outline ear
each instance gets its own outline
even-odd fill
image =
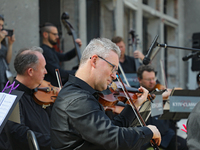
[[[42,34],[44,38],[47,38],[48,36],[48,32],[43,32]]]
[[[138,77],[138,81],[141,82],[142,79]]]
[[[90,62],[91,66],[95,68],[96,67],[96,63],[98,56],[96,55],[94,55],[90,57]]]
[[[29,68],[27,69],[27,73],[29,76],[33,76],[33,72],[34,72],[33,68]]]

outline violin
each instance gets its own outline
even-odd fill
[[[34,100],[37,104],[42,105],[42,106],[44,109],[54,103],[57,97],[59,92],[60,92],[60,88],[56,87],[52,85],[51,84],[50,82],[43,80],[41,84],[35,89],[37,91],[35,92],[34,93],[34,97],[33,95]]]
[[[109,110],[113,112],[115,114],[120,114],[124,108],[123,106],[113,105],[115,106],[105,106],[104,109],[105,111],[109,111]]]
[[[120,101],[124,103],[125,104],[130,104],[130,102],[128,101],[126,96],[122,89],[123,88],[117,88],[109,87],[109,89],[111,93],[106,95],[105,95],[101,93],[99,93],[99,101],[104,107],[105,111],[108,110],[112,110],[114,114],[115,113],[117,114],[121,113],[121,112],[124,108],[123,106],[119,106],[116,104]],[[143,93],[138,90],[138,89],[127,87],[129,95],[130,95],[133,102],[134,103],[138,98],[137,94],[135,93]],[[147,99],[151,101],[155,98],[155,95],[153,94],[148,94],[148,95]]]
[[[154,88],[154,90],[158,89],[159,90],[165,90],[166,88],[164,85],[157,83]]]

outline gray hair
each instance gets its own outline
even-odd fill
[[[83,52],[82,55],[80,64],[84,64],[87,60],[88,59],[93,55],[95,54],[100,56],[104,58],[105,58],[109,55],[110,51],[114,51],[118,56],[119,58],[121,54],[121,52],[118,46],[110,40],[105,38],[96,38],[98,39],[94,39],[90,41],[90,42]]]
[[[34,47],[22,49],[18,52],[15,58],[14,63],[14,67],[17,73],[17,74],[22,75],[23,75],[28,68],[32,68],[36,70],[36,67],[38,63],[38,58],[36,54],[35,53],[36,51],[41,53],[41,54],[43,53],[43,49],[40,47],[38,47],[34,46]]]

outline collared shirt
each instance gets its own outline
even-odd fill
[[[68,82],[64,86],[60,92],[54,104],[51,116],[51,139],[52,149],[56,150],[67,149],[85,150],[102,149],[125,150],[133,149],[135,150],[140,149],[140,146],[150,141],[153,135],[152,131],[146,127],[129,127],[135,118],[133,111],[129,105],[127,105],[122,112],[111,121],[105,113],[103,106],[98,102],[98,92],[96,91],[90,86],[85,82],[78,78],[70,75]]]
[[[11,136],[12,134],[14,145],[13,143],[14,149],[15,150],[28,150],[29,148],[27,138],[27,132],[29,129],[33,131],[34,132],[41,150],[45,150],[50,149],[50,119],[49,114],[46,110],[51,108],[49,108],[43,109],[41,105],[39,105],[34,101],[33,96],[34,90],[30,89],[21,83],[19,81],[15,80],[15,85],[20,84],[18,88],[15,90],[23,91],[24,93],[19,101],[20,117],[21,124],[16,123],[9,121],[8,120],[8,125],[10,130]]]
[[[61,78],[61,79],[66,81],[68,79],[68,75],[70,74],[74,74],[75,72],[76,71],[65,70],[61,68],[60,63],[61,62],[70,60],[76,56],[76,52],[75,49],[73,49],[70,51],[66,53],[60,53],[55,51],[55,49],[48,46],[44,44],[42,44],[41,48],[42,48],[44,52],[43,51],[44,58],[45,56],[46,64],[47,74],[46,74],[44,79],[47,81],[48,81],[53,85],[58,87],[58,82],[56,76],[55,69],[59,69],[60,74]]]

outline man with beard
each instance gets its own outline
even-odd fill
[[[51,23],[48,23],[48,22],[41,26],[42,43],[41,48],[42,48],[44,52],[43,54],[46,60],[46,68],[48,73],[45,77],[45,80],[51,82],[52,85],[57,86],[58,86],[58,83],[55,72],[55,69],[59,69],[60,74],[61,78],[64,82],[67,81],[69,74],[74,74],[75,72],[76,71],[69,70],[65,70],[61,68],[60,63],[61,62],[70,60],[76,56],[76,52],[75,48],[68,52],[64,53],[62,53],[56,52],[53,46],[57,44],[57,40],[59,37],[57,27]],[[76,39],[76,41],[80,47],[82,44],[82,43],[80,39]]]

